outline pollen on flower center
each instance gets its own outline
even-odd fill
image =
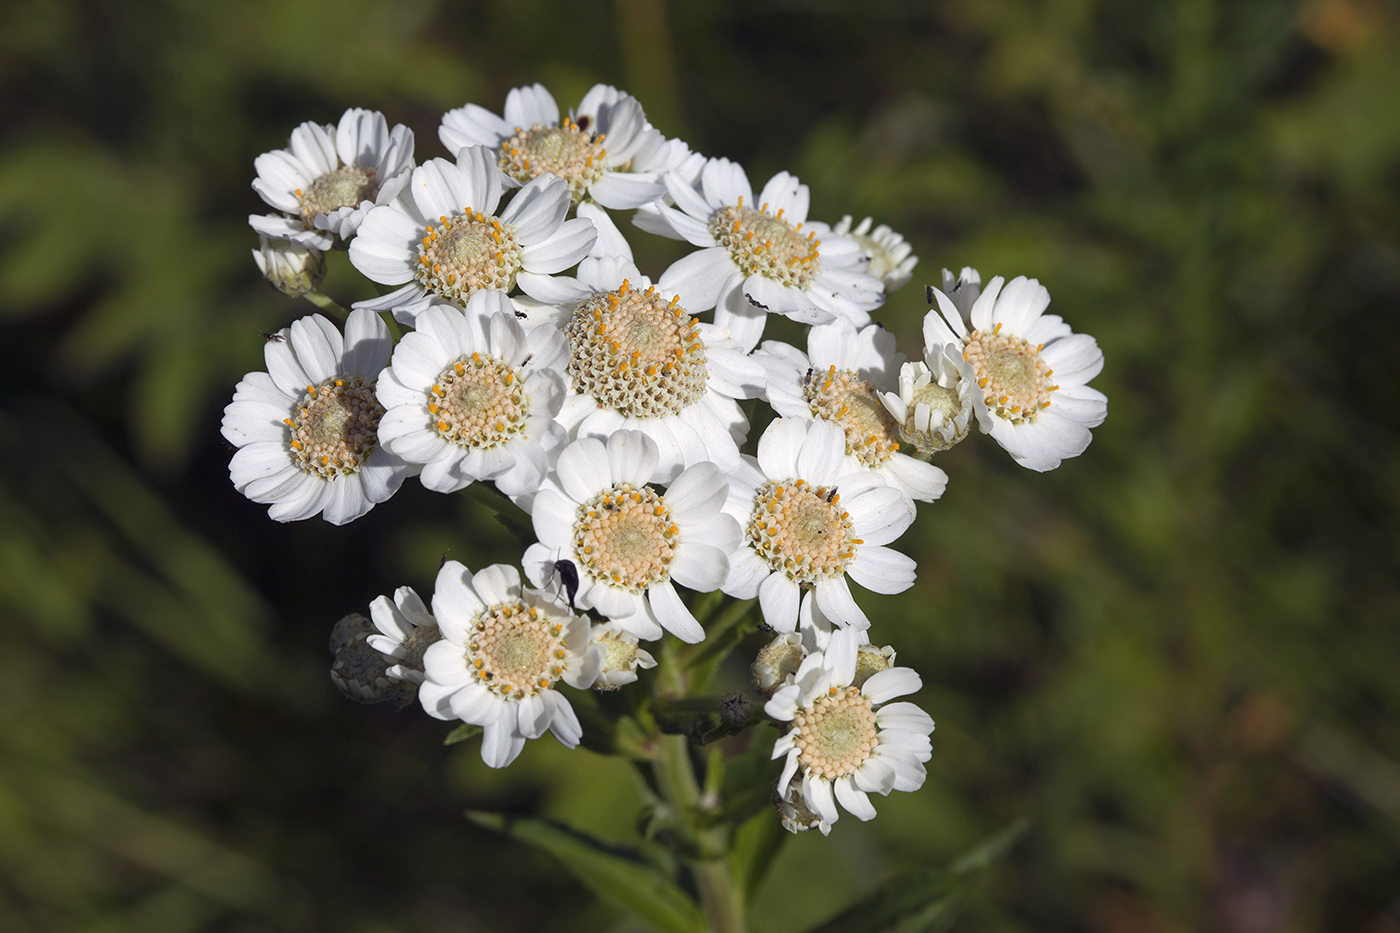
[[[757,491],[753,512],[747,530],[749,540],[756,552],[774,571],[783,572],[796,582],[810,584],[822,578],[841,575],[856,556],[856,546],[864,542],[855,537],[849,514],[841,508],[839,493],[835,487],[813,486],[801,479],[782,481],[768,481]]]
[[[815,239],[815,230],[804,237],[800,232],[801,224],[792,224],[782,218],[782,209],[775,215],[767,214],[765,205],[759,210],[742,207],[742,197],[739,204],[721,207],[710,219],[708,227],[718,244],[728,248],[735,263],[746,276],[761,273],[786,285],[806,289],[820,269],[819,251],[820,241]]]
[[[852,370],[837,370],[833,364],[825,374],[810,369],[803,382],[803,396],[814,416],[839,425],[845,433],[847,453],[855,455],[865,466],[879,468],[899,449],[898,426],[879,400],[872,385]]]
[[[510,442],[523,431],[529,414],[529,400],[517,371],[496,358],[474,353],[459,359],[445,368],[428,391],[428,408],[433,420],[432,425],[438,435],[462,447],[473,448],[489,448]]]
[[[551,688],[565,673],[564,625],[559,621],[540,613],[536,607],[517,601],[493,605],[480,611],[472,620],[465,657],[476,678],[498,695],[519,698]]]
[[[503,223],[495,217],[467,208],[462,214],[439,217],[440,226],[429,225],[417,248],[419,259],[414,275],[424,288],[464,308],[470,295],[480,289],[493,289],[508,292],[514,287],[516,274],[520,271],[521,250],[514,227]]]
[[[998,334],[1002,327],[999,323],[991,332],[975,331],[969,336],[963,351],[964,358],[972,365],[975,380],[982,391],[986,405],[999,417],[1014,423],[1035,422],[1040,411],[1050,405],[1050,393],[1058,388],[1049,378],[1053,372],[1039,355],[1040,348],[1017,336]]]
[[[650,488],[621,483],[600,492],[581,505],[574,529],[574,543],[579,562],[591,577],[608,585],[639,593],[656,583],[669,579],[669,568],[679,541],[679,531],[663,498]]]
[[[331,213],[343,207],[358,207],[361,202],[374,199],[378,193],[377,171],[374,167],[366,168],[355,165],[345,165],[317,178],[305,190],[299,189],[295,192],[300,200],[300,211],[305,225],[309,229],[314,228],[314,218],[319,215]]]
[[[801,710],[793,719],[793,729],[797,734],[795,741],[801,764],[810,775],[832,780],[854,773],[870,756],[879,743],[872,704],[852,686],[841,690],[833,687],[828,695],[819,697],[811,707]]]
[[[570,344],[570,357],[566,370],[577,392],[589,395],[626,417],[659,418],[675,415],[704,397],[708,376],[705,347],[696,326],[698,322],[679,306],[677,298],[666,303],[650,286],[644,292],[630,288],[625,280],[619,289],[582,302],[564,329]]]
[[[384,410],[374,395],[374,381],[354,376],[338,376],[317,385],[309,385],[294,418],[283,419],[291,430],[289,445],[294,462],[305,472],[329,479],[356,472],[377,444],[377,429]]]
[[[577,204],[583,197],[588,187],[602,177],[606,152],[601,144],[605,134],[591,134],[567,117],[557,126],[534,125],[528,130],[516,129],[515,135],[501,144],[498,162],[501,171],[524,184],[546,172],[563,179],[568,183],[572,199]]]

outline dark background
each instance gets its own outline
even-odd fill
[[[348,106],[375,108],[415,129],[419,162],[439,154],[439,114],[471,100],[499,112],[508,88],[541,80],[567,108],[598,80],[634,92],[661,131],[744,164],[755,184],[786,168],[811,186],[814,219],[871,215],[906,235],[922,260],[913,282],[876,315],[917,353],[924,284],[944,266],[1040,278],[1067,322],[1103,346],[1109,415],[1086,454],[1046,476],[1021,470],[986,437],[939,457],[951,485],[899,544],[919,560],[919,584],[901,597],[862,596],[882,640],[925,678],[917,700],[939,722],[926,787],[877,802],[882,816],[791,840],[757,906],[757,929],[802,930],[900,871],[941,862],[1021,815],[1033,826],[962,924],[968,930],[1196,931],[1400,930],[1400,592],[1397,581],[1397,309],[1400,281],[1400,12],[1381,0],[1135,3],[1128,0],[617,3],[256,2],[58,0],[9,6],[0,39],[0,633],[0,927],[11,931],[637,929],[575,884],[560,864],[463,822],[466,806],[550,814],[623,842],[635,841],[633,778],[618,761],[537,741],[505,772],[486,770],[474,745],[442,748],[443,725],[420,713],[345,703],[327,679],[331,623],[404,582],[427,594],[443,553],[474,566],[518,556],[510,537],[470,502],[438,498],[414,484],[349,527],[276,523],[231,488],[218,418],[239,377],[262,366],[261,335],[313,310],[266,288],[250,260],[253,162],[305,119],[332,124]],[[326,287],[345,301],[370,293],[338,253]],[[638,252],[653,277],[683,248],[656,240]]]

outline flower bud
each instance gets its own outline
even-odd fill
[[[279,291],[291,297],[300,297],[318,289],[326,270],[324,255],[320,250],[303,246],[288,240],[272,239],[260,234],[260,248],[251,252],[255,262],[267,281]]]

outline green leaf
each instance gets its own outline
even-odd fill
[[[480,725],[462,724],[449,733],[444,740],[443,745],[448,746],[469,740],[482,733],[483,729]]]
[[[707,625],[705,641],[684,661],[684,666],[690,675],[691,692],[703,692],[718,667],[743,638],[757,628],[757,621],[749,619],[749,611],[754,604],[754,600],[734,601],[711,623]]]
[[[1014,845],[1027,828],[1027,822],[1023,819],[983,841],[954,861],[949,869],[910,873],[891,880],[870,895],[816,929],[812,933],[875,933],[882,931],[937,933],[951,929],[957,918],[988,877],[992,866]]]
[[[705,929],[704,919],[696,904],[656,868],[635,851],[607,844],[571,827],[552,821],[479,811],[466,811],[465,816],[477,825],[517,838],[553,855],[584,884],[601,897],[634,913],[653,929],[678,933],[694,933]]]

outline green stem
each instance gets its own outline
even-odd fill
[[[323,310],[336,316],[340,321],[344,321],[348,315],[347,311],[335,301],[323,293],[318,291],[307,292],[303,297]]]
[[[728,858],[729,828],[726,824],[709,825],[708,814],[717,809],[718,801],[711,801],[697,780],[691,758],[689,742],[685,736],[657,734],[656,739],[656,756],[653,762],[655,785],[671,808],[689,844],[686,851],[677,853],[693,874],[707,921],[707,929],[721,933],[743,933],[746,929],[742,887],[735,883]],[[662,646],[656,685],[658,695],[684,697],[687,689],[686,677],[677,657],[673,639],[666,639]]]

